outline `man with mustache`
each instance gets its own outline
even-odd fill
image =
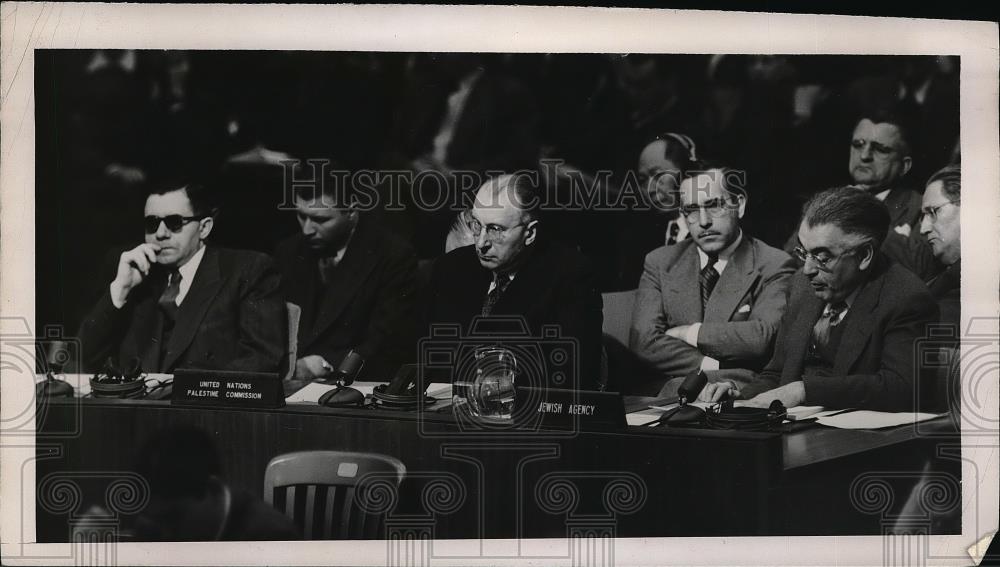
[[[145,372],[171,372],[177,368],[221,369],[269,372],[277,371],[287,350],[287,316],[280,292],[280,277],[268,255],[207,245],[206,240],[213,229],[215,212],[205,187],[196,184],[164,182],[150,188],[144,209],[145,242],[120,255],[116,274],[107,291],[83,321],[80,332],[84,366],[89,371],[97,371],[108,356],[124,368],[137,358]]]
[[[661,396],[673,396],[684,375],[700,370],[714,370],[723,367],[760,369],[769,358],[778,324],[784,311],[788,279],[795,270],[792,260],[787,254],[745,234],[739,225],[747,204],[742,173],[725,167],[706,167],[702,165],[695,167],[680,185],[680,215],[692,238],[655,249],[646,256],[644,271],[640,279],[632,322],[630,348],[662,378],[671,378],[661,392]]]
[[[328,379],[351,352],[364,363],[357,375],[382,380],[390,378],[398,365],[409,358],[413,328],[412,319],[416,305],[417,275],[416,258],[412,247],[378,224],[377,219],[360,210],[355,193],[346,176],[313,186],[306,184],[296,187],[293,201],[301,231],[279,244],[275,253],[287,301],[301,307],[294,377],[300,379]]]
[[[539,209],[540,199],[528,175],[515,174],[496,177],[486,182],[478,191],[468,217],[469,228],[475,239],[474,244],[453,250],[436,261],[429,288],[428,325],[454,323],[459,325],[465,338],[469,336],[474,318],[483,318],[484,324],[501,317],[521,317],[546,360],[559,361],[559,355],[555,351],[568,340],[575,342],[578,359],[572,366],[579,370],[576,376],[562,376],[551,372],[547,362],[536,361],[547,382],[527,385],[599,390],[601,358],[602,302],[591,265],[580,253],[546,237]],[[558,335],[545,339],[545,327],[558,329]],[[473,337],[469,339],[490,341],[490,337]],[[496,330],[501,334],[511,329]]]
[[[738,369],[709,374],[710,382],[698,398],[714,402],[726,395],[744,399],[752,406],[766,407],[775,399],[787,406],[818,405],[830,408],[857,408],[884,411],[911,411],[920,405],[916,391],[915,340],[926,335],[926,325],[938,320],[938,308],[923,282],[912,273],[886,258],[879,250],[889,228],[889,214],[884,204],[872,195],[847,186],[818,193],[805,206],[798,232],[797,254],[804,267],[792,277],[787,307],[778,333],[773,356],[760,374]]]

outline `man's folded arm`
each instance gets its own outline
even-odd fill
[[[704,355],[696,348],[690,345],[683,340],[666,335],[666,323],[662,308],[661,291],[655,268],[647,258],[637,292],[630,333],[629,348],[647,365],[667,376],[678,376],[699,370]]]
[[[760,291],[751,307],[751,319],[744,321],[720,322],[706,322],[701,324],[697,342],[699,350],[706,355],[721,361],[762,359],[770,354],[771,348],[786,308],[787,293],[790,277],[794,272],[794,265],[789,258],[779,270],[769,276],[761,285]]]

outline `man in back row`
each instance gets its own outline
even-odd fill
[[[709,373],[709,382],[699,398],[715,402],[725,395],[748,400],[749,405],[766,407],[775,399],[787,406],[818,405],[830,408],[859,408],[886,411],[910,411],[919,406],[914,349],[918,339],[926,336],[926,325],[938,320],[938,309],[923,282],[908,270],[892,262],[879,251],[889,227],[889,214],[884,204],[872,195],[847,186],[818,193],[806,204],[798,232],[797,256],[805,265],[793,276],[786,310],[779,329],[773,356],[760,374],[745,370],[725,370]]]

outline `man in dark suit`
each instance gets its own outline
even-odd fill
[[[736,173],[726,168],[698,168],[680,184],[681,215],[692,238],[682,242],[657,248],[647,255],[633,313],[630,348],[663,378],[682,377],[670,381],[665,395],[670,396],[686,374],[700,370],[715,370],[721,367],[760,369],[770,356],[777,327],[785,308],[787,280],[796,269],[788,255],[743,233],[739,224],[748,201]]]
[[[138,358],[146,372],[172,372],[176,367],[274,372],[286,354],[287,316],[280,292],[280,278],[270,259],[264,254],[206,246],[206,241],[214,225],[213,213],[204,188],[195,184],[167,184],[153,186],[145,205],[145,243],[120,255],[116,276],[106,292],[82,322],[80,333],[84,366],[92,371],[99,369],[106,357],[114,357],[122,367]]]
[[[858,408],[885,411],[908,411],[920,406],[916,389],[915,340],[926,335],[926,325],[938,319],[938,309],[922,281],[878,252],[883,238],[889,229],[889,215],[883,203],[871,195],[847,186],[822,192],[808,201],[798,234],[800,245],[795,251],[805,266],[792,279],[787,310],[782,320],[773,357],[759,375],[743,369],[713,373],[700,398],[714,402],[726,394],[748,399],[748,405],[766,407],[775,399],[787,406],[819,405],[831,408]]]
[[[486,322],[500,316],[521,318],[547,360],[555,358],[550,350],[564,344],[567,339],[575,341],[577,350],[576,375],[557,379],[549,371],[553,368],[542,361],[536,361],[551,386],[598,389],[601,350],[602,303],[589,262],[579,252],[543,238],[537,208],[539,200],[526,176],[508,175],[490,180],[479,189],[470,216],[470,228],[476,236],[475,245],[455,249],[435,262],[429,290],[428,324],[454,323],[459,325],[465,337],[470,334],[473,320],[482,316]],[[552,325],[559,330],[558,336],[551,341],[544,340],[544,327]],[[485,335],[482,342],[490,342],[490,337]]]
[[[949,166],[937,172],[930,177],[923,196],[922,215],[919,226],[921,234],[925,236],[930,245],[937,260],[945,266],[945,270],[926,281],[931,293],[938,302],[941,312],[941,322],[953,325],[957,331],[960,324],[961,231],[960,222],[961,180],[961,171],[959,166]]]
[[[364,360],[363,374],[374,379],[388,379],[397,365],[408,357],[404,342],[412,327],[417,282],[416,259],[410,246],[378,226],[373,218],[364,216],[347,186],[343,191],[323,190],[304,184],[296,192],[294,201],[301,232],[277,245],[276,256],[287,301],[301,307],[295,377],[302,379],[324,378],[343,362],[346,355],[352,350]]]
[[[853,186],[870,193],[886,205],[890,218],[890,230],[882,244],[882,250],[887,256],[924,279],[940,270],[925,239],[919,232],[920,207],[921,197],[919,193],[906,187],[903,180],[912,167],[912,152],[906,120],[898,113],[887,111],[880,111],[861,118],[857,123],[852,136],[848,167]],[[797,234],[792,234],[786,243],[785,250],[791,253],[797,245]]]

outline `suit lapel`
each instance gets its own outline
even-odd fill
[[[849,309],[842,323],[844,327],[834,362],[834,371],[839,375],[847,375],[867,343],[870,337],[874,320],[873,314],[878,305],[882,287],[883,279],[879,277],[866,283]]]
[[[701,320],[701,304],[699,280],[700,263],[694,242],[690,240],[676,246],[685,246],[684,250],[679,253],[675,262],[666,267],[665,272],[660,279],[665,283],[663,299],[667,313],[671,315],[671,322],[673,326],[675,317],[678,324],[684,324]]]
[[[824,307],[824,302],[815,296],[810,289],[804,289],[801,294],[803,298],[802,305],[787,332],[786,337],[785,363],[782,374],[784,383],[801,379],[808,349],[812,341],[813,328],[818,320]],[[799,277],[803,277],[800,272]]]
[[[178,309],[176,325],[171,335],[168,345],[168,353],[160,365],[162,369],[170,369],[182,353],[187,349],[194,337],[212,301],[218,293],[222,286],[221,269],[220,271],[218,252],[215,248],[210,247],[205,250],[204,256],[196,272],[187,294]]]
[[[344,310],[354,299],[358,290],[375,267],[378,256],[367,233],[363,232],[359,223],[357,231],[342,259],[321,294],[322,299],[319,306],[319,312],[304,341],[301,341],[300,348],[309,348],[322,332],[335,323]]]
[[[728,321],[739,304],[745,296],[748,289],[756,280],[755,275],[758,271],[754,265],[754,252],[749,237],[744,236],[742,241],[731,257],[717,284],[709,302],[705,309],[704,322],[723,322]]]

